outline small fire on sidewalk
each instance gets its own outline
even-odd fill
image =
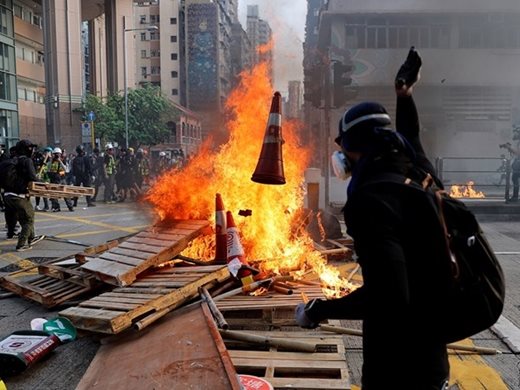
[[[273,90],[270,80],[270,65],[264,62],[242,73],[240,85],[231,93],[225,105],[232,114],[225,126],[229,134],[229,142],[216,148],[211,148],[211,140],[207,141],[185,168],[170,171],[160,177],[147,195],[147,200],[151,203],[162,220],[175,219],[208,219],[215,225],[215,194],[221,194],[227,210],[232,211],[248,262],[268,275],[283,275],[290,274],[296,277],[312,270],[320,276],[326,297],[342,296],[356,288],[340,275],[339,271],[328,264],[321,254],[314,249],[312,239],[301,226],[305,192],[304,185],[304,172],[309,163],[312,150],[302,147],[298,137],[302,124],[297,121],[284,121],[283,126],[283,149],[286,184],[277,186],[259,184],[251,181],[251,175],[255,169],[262,144]],[[209,261],[215,258],[215,235],[207,235],[193,241],[182,255]],[[251,213],[240,213],[241,210],[252,210]]]
[[[485,198],[485,193],[478,191],[473,188],[475,184],[473,181],[469,181],[464,185],[451,185],[450,196],[457,198]]]

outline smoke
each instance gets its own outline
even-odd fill
[[[287,91],[288,81],[293,80],[303,80],[303,69],[302,65],[303,57],[303,50],[302,46],[304,38],[305,22],[307,7],[306,0],[277,1],[261,0],[241,0],[239,3],[239,19],[244,29],[246,29],[247,9],[247,5],[258,5],[260,18],[268,22],[273,32],[274,44],[274,60],[275,88],[283,93]]]

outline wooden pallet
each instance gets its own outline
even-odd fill
[[[70,197],[85,196],[93,196],[95,192],[95,188],[91,187],[86,187],[67,185],[57,184],[38,182],[30,182],[28,187],[30,195],[46,197],[51,198]]]
[[[104,282],[118,286],[127,286],[136,280],[137,275],[151,267],[158,265],[173,258],[186,248],[191,240],[204,233],[209,226],[209,222],[205,220],[177,220],[164,227],[154,226],[147,229],[128,239],[116,247],[111,249],[99,256],[86,258],[87,262],[82,268],[93,273]]]
[[[54,307],[82,294],[99,287],[100,283],[90,274],[84,271],[79,268],[80,264],[76,259],[77,255],[70,255],[18,271],[13,272],[0,278],[0,286],[20,296],[37,302],[48,308]],[[106,250],[110,247],[117,245],[119,241],[115,240],[102,245],[86,248],[84,252],[91,255],[97,254]],[[39,275],[34,276],[33,272],[39,272]]]
[[[330,389],[346,390],[351,388],[343,341],[341,335],[332,335],[328,332],[314,331],[300,331],[291,332],[270,331],[266,332],[255,331],[256,335],[287,339],[309,343],[316,344],[318,349],[313,353],[283,351],[276,347],[265,347],[231,341],[226,341],[226,345],[236,370],[238,374],[247,374],[257,376],[265,379],[276,389],[286,389],[286,388],[307,390]]]
[[[130,327],[137,322],[155,314],[160,311],[167,308],[174,308],[181,305],[198,294],[198,288],[214,281],[220,282],[229,278],[229,272],[226,266],[220,265],[216,266],[167,266],[147,275],[139,277],[136,281],[129,286],[114,289],[113,291],[102,294],[79,304],[79,306],[68,308],[59,314],[70,319],[77,328],[103,333],[116,334]]]
[[[229,324],[234,327],[241,327],[246,326],[254,322],[257,327],[261,327],[294,325],[294,309],[298,303],[303,302],[301,293],[303,292],[309,299],[318,298],[325,298],[319,286],[299,285],[295,285],[292,295],[286,295],[270,290],[266,295],[258,296],[253,296],[241,294],[215,301],[217,306],[224,315]]]

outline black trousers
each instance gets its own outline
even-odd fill
[[[75,186],[79,186],[90,187],[91,185],[91,179],[89,175],[85,175],[79,176],[75,176],[75,180],[74,184]],[[91,196],[86,196],[87,205],[92,203]],[[76,197],[72,200],[74,200],[74,206],[77,206],[78,197]]]

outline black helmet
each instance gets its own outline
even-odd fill
[[[353,106],[345,112],[339,122],[339,136],[335,139],[336,143],[348,151],[361,151],[366,147],[367,143],[371,143],[374,128],[383,128],[391,124],[391,119],[385,108],[381,104],[374,102],[364,102]]]
[[[76,150],[76,153],[81,154],[85,153],[84,152],[84,146],[82,145],[78,145],[75,150]]]
[[[37,146],[30,141],[26,139],[22,140],[20,140],[16,145],[16,152],[18,156],[24,155],[29,157],[31,156],[33,152],[33,148]]]

